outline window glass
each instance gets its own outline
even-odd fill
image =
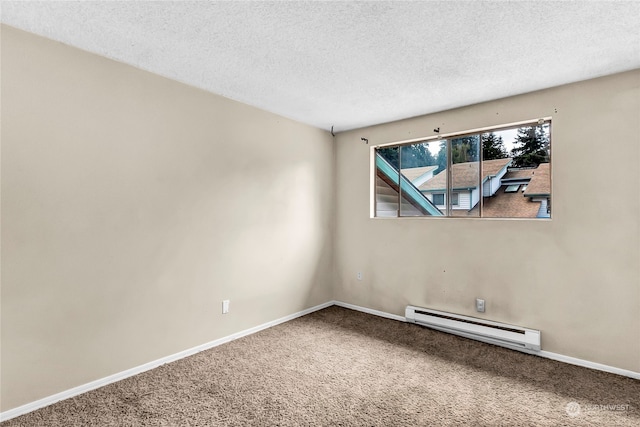
[[[399,170],[399,152],[400,148],[398,146],[376,149],[376,175],[375,179],[376,205],[375,207],[376,217],[394,217],[398,216],[398,183],[397,171],[395,177],[393,171]]]
[[[418,143],[409,145],[386,147],[375,150],[376,178],[375,186],[376,196],[375,209],[377,217],[418,216],[444,216],[443,212],[434,205],[430,196],[421,191],[422,184],[432,178],[434,173],[438,168],[429,143]]]
[[[450,153],[451,161],[449,194],[457,193],[458,197],[457,204],[452,202],[454,202],[453,197],[449,205],[451,210],[450,216],[463,217],[480,217],[480,211],[479,207],[480,193],[480,136],[479,134],[450,139]]]
[[[446,172],[448,159],[447,156],[448,144],[448,140],[436,140],[426,143],[421,143],[427,150],[429,159],[426,171],[415,183],[422,194],[438,209],[442,216],[447,216],[448,212],[448,207],[446,203],[446,194],[448,182],[448,177]],[[404,170],[405,175],[413,174],[414,176],[423,171],[420,169],[408,169],[408,168]]]
[[[440,214],[445,206],[438,206],[433,200],[430,193],[423,191],[425,183],[431,181],[438,172],[440,168],[437,161],[438,144],[433,142],[429,143],[423,142],[401,146],[400,167],[403,184],[400,187],[400,216],[428,216]]]
[[[516,185],[507,185],[504,191],[507,193],[510,193],[517,192],[519,188],[519,184],[514,184]]]
[[[435,216],[458,217],[513,218],[551,218],[551,153],[550,120],[512,128],[502,127],[493,131],[461,134],[444,139],[435,139],[414,143],[385,146],[373,150],[376,157],[375,190],[375,216]]]
[[[550,176],[550,123],[545,123],[537,125],[520,127],[491,133],[492,137],[487,134],[483,134],[483,143],[484,165],[491,161],[486,159],[486,153],[497,156],[508,155],[509,163],[506,168],[497,171],[491,187],[485,186],[482,216],[486,218],[550,218],[551,181]]]

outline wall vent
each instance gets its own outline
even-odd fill
[[[407,306],[405,312],[407,322],[414,323],[445,332],[509,348],[528,352],[541,350],[540,339],[540,331],[497,322],[429,309],[412,306]]]

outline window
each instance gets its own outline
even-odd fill
[[[372,209],[375,217],[396,217],[419,216],[501,218],[551,218],[551,124],[550,119],[545,119],[498,127],[486,130],[464,132],[438,137],[433,137],[417,142],[399,143],[373,147],[375,194]]]
[[[517,192],[520,186],[519,184],[514,184],[516,185],[507,185],[507,186],[504,191],[506,193],[512,193]]]

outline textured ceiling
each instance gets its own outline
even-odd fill
[[[453,108],[640,67],[640,2],[464,2],[460,1],[386,2],[153,2],[145,1],[53,2],[1,2],[1,22],[84,49],[321,128],[340,131]]]

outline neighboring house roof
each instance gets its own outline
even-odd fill
[[[549,163],[541,163],[537,168],[532,170],[531,180],[529,183],[524,195],[528,197],[541,196],[549,196],[551,192],[550,165]]]
[[[505,167],[511,164],[513,158],[506,158],[502,159],[486,160],[482,162],[483,168],[483,181],[489,176],[495,176]]]
[[[525,169],[518,169],[508,170],[508,172],[502,178],[504,182],[504,180],[517,179],[530,179],[533,175],[534,168],[527,168]]]
[[[464,163],[459,163],[452,165],[452,189],[457,189],[474,188],[478,186],[478,162],[468,162]],[[499,159],[483,161],[483,183],[489,176],[496,176],[499,172],[510,164],[512,160],[510,157],[503,159]],[[447,170],[445,169],[419,187],[420,191],[433,191],[440,190],[444,191],[446,187],[446,182]]]
[[[412,182],[418,178],[430,172],[433,172],[439,167],[436,165],[432,166],[429,166],[409,168],[405,168],[401,169],[402,174]]]
[[[520,189],[516,192],[509,193],[505,193],[506,185],[502,185],[492,197],[483,198],[483,216],[497,218],[536,218],[540,206],[540,202],[533,202],[529,197],[525,197]]]
[[[520,187],[517,192],[506,193],[505,190],[509,185],[503,185],[490,197],[483,198],[483,217],[488,218],[536,218],[540,207],[540,202],[535,202],[524,195]],[[479,208],[478,203],[472,210],[452,210],[451,215],[457,217],[477,217]]]
[[[497,218],[536,218],[540,207],[540,201],[533,201],[531,197],[538,196],[546,197],[550,195],[550,169],[548,163],[542,163],[537,168],[509,170],[503,177],[503,185],[490,197],[483,198],[483,216]],[[504,192],[510,183],[529,180],[525,192],[519,187],[517,192]],[[467,214],[467,216],[477,216],[478,205]],[[466,216],[463,214],[459,214],[455,216]]]

